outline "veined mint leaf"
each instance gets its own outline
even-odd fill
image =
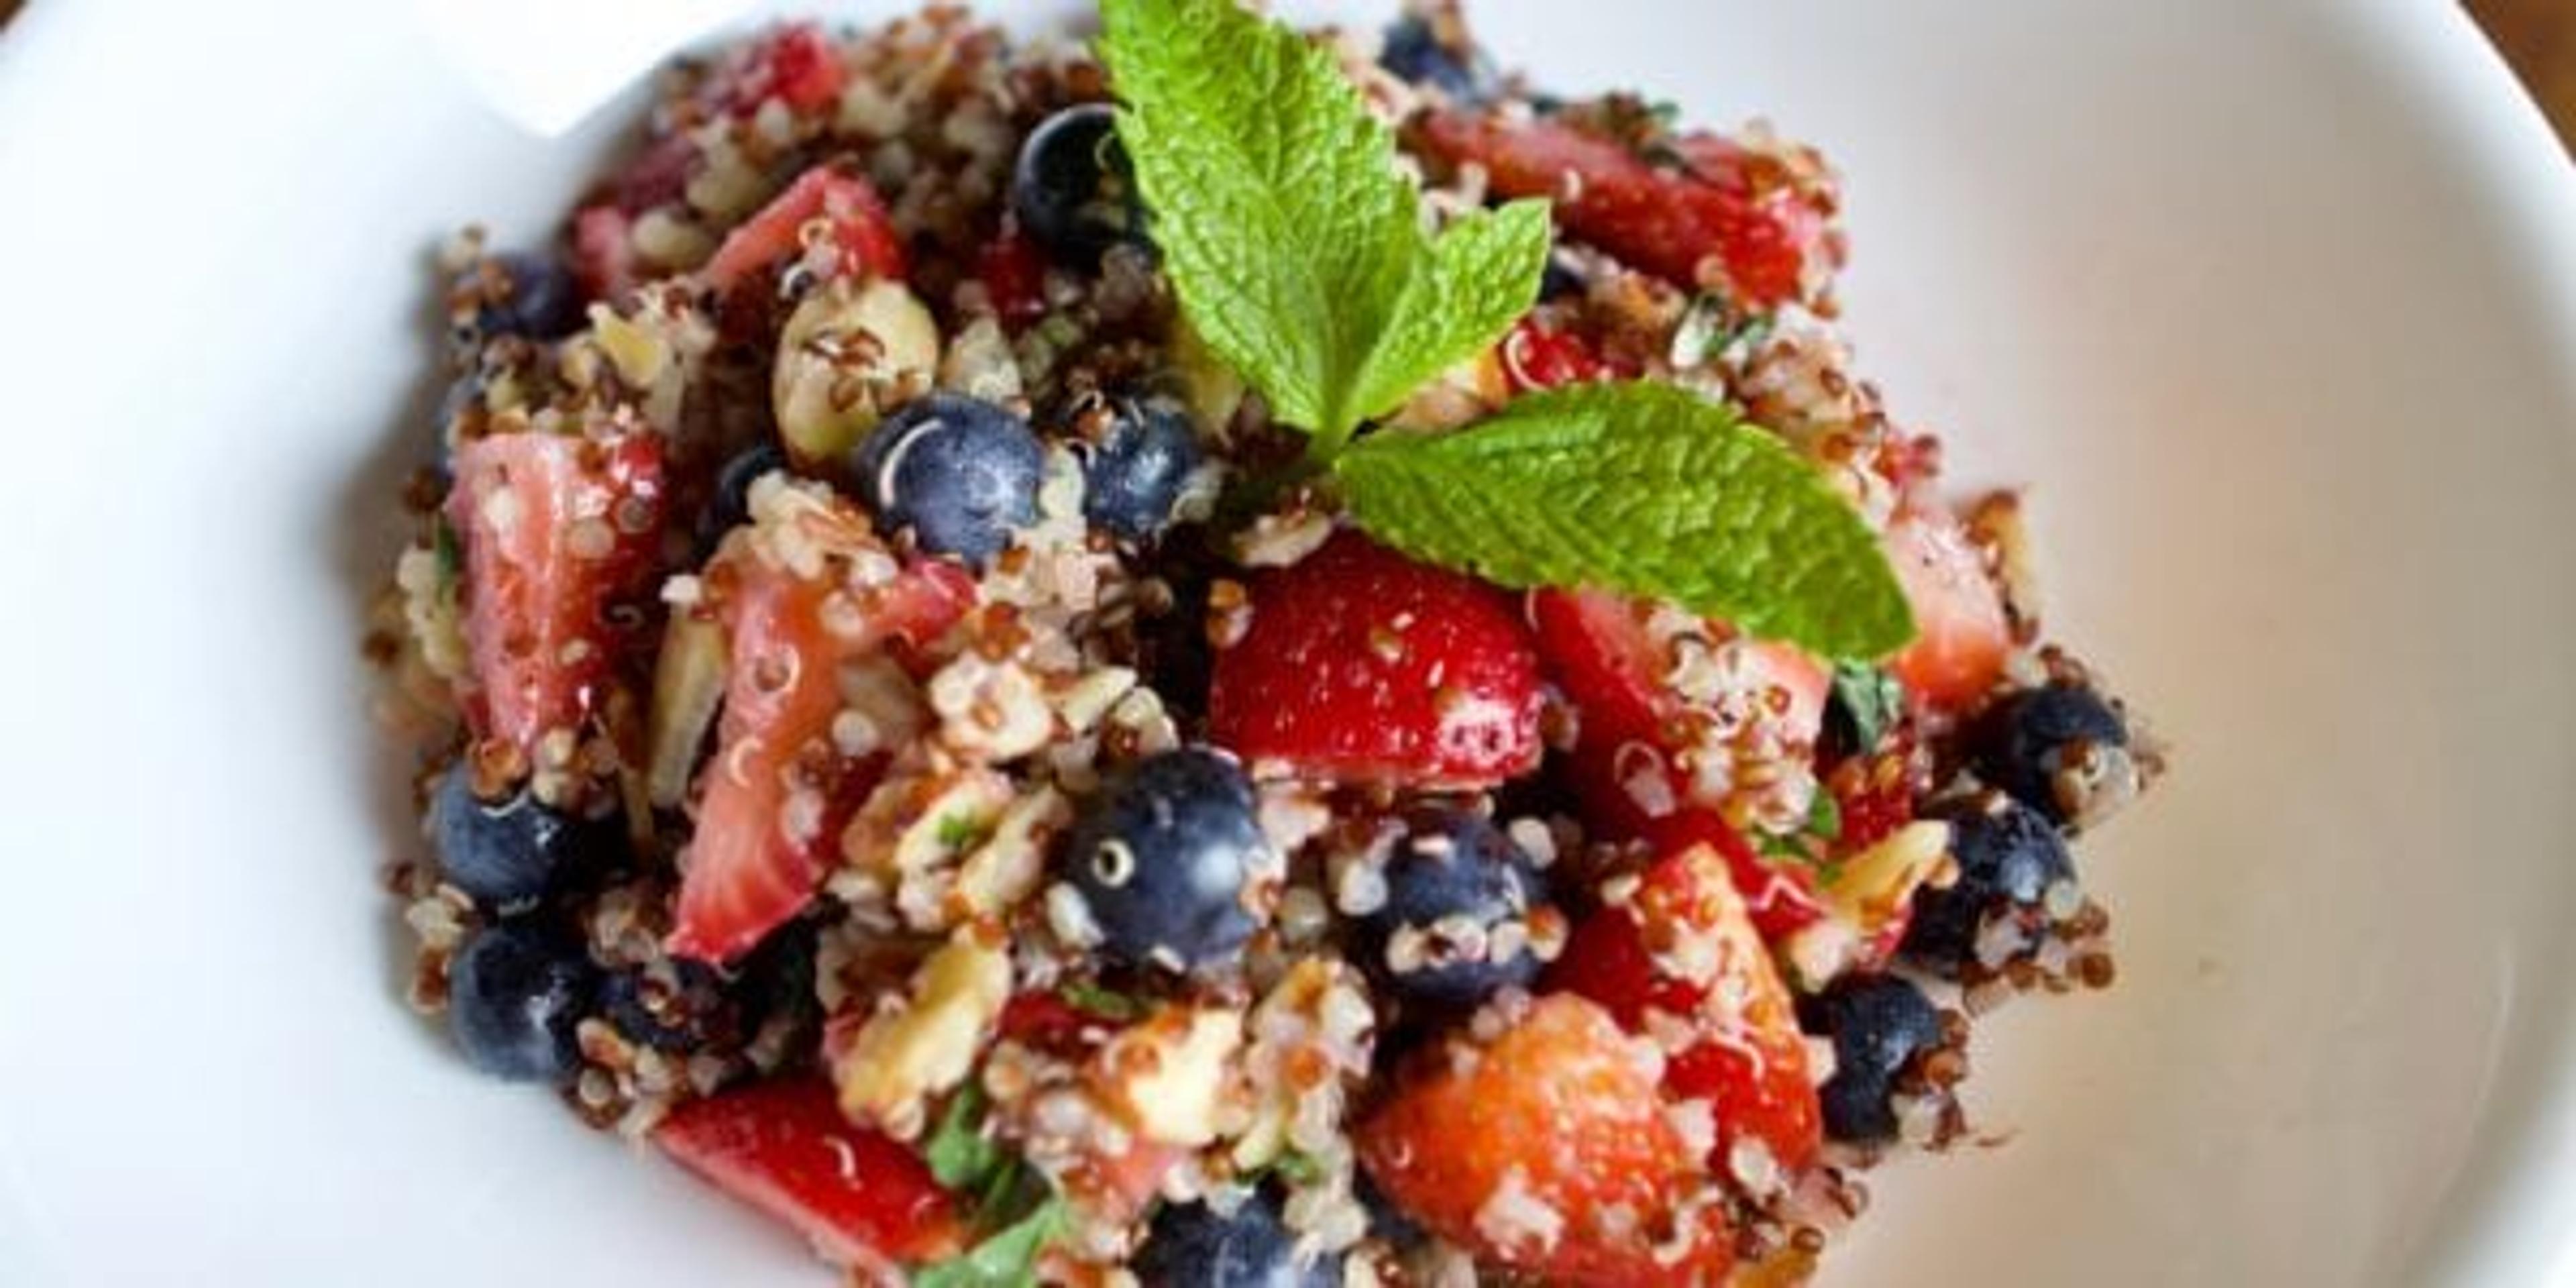
[[[1265,395],[1278,419],[1316,434],[1321,454],[1330,454],[1363,419],[1390,410],[1432,374],[1489,346],[1534,299],[1548,243],[1542,206],[1529,205],[1465,219],[1434,242],[1421,227],[1418,193],[1397,168],[1393,136],[1368,111],[1327,52],[1225,0],[1103,0],[1101,52],[1122,105],[1116,128],[1134,167],[1164,262],[1189,321],[1207,343]]]
[[[1481,425],[1439,437],[1382,432],[1353,445],[1335,464],[1350,511],[1369,534],[1420,559],[1464,569],[1505,586],[1586,585],[1667,598],[1758,635],[1790,641],[1829,658],[1875,658],[1901,648],[1914,633],[1910,612],[1895,575],[1870,530],[1816,470],[1771,435],[1739,421],[1725,409],[1676,386],[1649,382],[1570,387],[1524,398]]]
[[[1552,237],[1547,207],[1542,202],[1518,201],[1493,211],[1477,211],[1448,226],[1416,265],[1394,306],[1387,328],[1362,370],[1355,404],[1370,416],[1390,410],[1449,367],[1489,347],[1535,304]]]

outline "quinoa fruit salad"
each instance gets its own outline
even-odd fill
[[[648,1144],[798,1234],[855,1281],[931,1284],[1787,1284],[1805,1281],[1866,1200],[1859,1174],[1889,1153],[1974,1140],[1960,1096],[1974,1019],[2014,996],[2108,984],[2107,917],[2080,886],[2072,845],[2153,779],[2160,757],[2124,706],[2040,629],[2017,497],[1946,494],[1937,440],[1892,420],[1837,333],[1838,183],[1821,155],[1759,127],[1713,133],[1640,96],[1561,100],[1490,68],[1452,7],[1419,7],[1385,30],[1290,31],[1222,0],[1104,0],[1097,39],[1012,36],[944,6],[864,32],[791,24],[668,71],[639,140],[544,249],[502,252],[468,231],[444,255],[452,387],[376,635],[398,734],[416,749],[422,835],[389,876],[418,949],[410,998],[481,1072],[553,1087],[583,1121]]]

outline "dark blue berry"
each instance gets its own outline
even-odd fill
[[[1409,1251],[1428,1243],[1431,1237],[1414,1219],[1380,1189],[1366,1170],[1360,1169],[1354,1176],[1353,1193],[1367,1215],[1369,1235],[1400,1251]]]
[[[1822,993],[1801,1003],[1800,1013],[1806,1029],[1830,1037],[1835,1053],[1834,1072],[1820,1089],[1826,1131],[1833,1139],[1862,1142],[1893,1139],[1898,1128],[1890,1098],[1896,1077],[1920,1054],[1940,1047],[1944,1037],[1939,1014],[1922,992],[1909,981],[1890,975],[1850,975],[1837,980]]]
[[[753,484],[769,473],[791,469],[787,453],[776,442],[763,442],[735,454],[721,466],[713,482],[713,490],[700,517],[697,534],[701,551],[709,554],[729,531],[749,521],[748,494]]]
[[[1487,93],[1487,78],[1480,59],[1471,51],[1461,51],[1442,43],[1430,22],[1420,15],[1407,15],[1387,27],[1379,62],[1386,71],[1405,81],[1437,88],[1454,99],[1480,101]]]
[[[1531,911],[1545,902],[1543,881],[1526,853],[1486,817],[1458,809],[1423,809],[1407,820],[1408,832],[1382,867],[1386,899],[1382,906],[1359,919],[1356,932],[1363,964],[1384,986],[1409,1003],[1444,1012],[1471,1009],[1503,987],[1532,983],[1542,965],[1523,940],[1499,956],[1490,942],[1498,928],[1509,924],[1525,932]]]
[[[1588,283],[1580,273],[1552,255],[1545,264],[1540,287],[1540,300],[1547,301],[1583,294],[1588,288]]]
[[[820,1002],[816,992],[816,958],[819,946],[819,930],[811,920],[789,922],[763,939],[741,962],[727,991],[734,1006],[738,1008],[743,1031],[748,1035],[772,1020],[784,1016],[799,1028],[820,1020]]]
[[[1107,426],[1089,446],[1084,464],[1085,486],[1084,514],[1090,523],[1129,540],[1147,540],[1159,534],[1170,522],[1185,484],[1202,460],[1195,427],[1185,406],[1163,396],[1121,397],[1109,402]]]
[[[920,550],[952,555],[979,567],[1007,546],[1013,529],[1034,522],[1036,496],[1043,470],[1043,451],[1025,419],[1002,407],[960,394],[936,393],[910,403],[880,423],[858,449],[854,465],[860,492],[887,530],[910,530]]]
[[[666,971],[642,966],[608,974],[600,988],[599,1012],[629,1041],[667,1052],[686,1052],[704,1045],[722,1018],[724,1001],[713,972],[693,962],[675,961]]]
[[[1230,1214],[1222,1214],[1204,1202],[1166,1204],[1156,1215],[1145,1242],[1130,1264],[1142,1288],[1333,1288],[1343,1281],[1338,1257],[1326,1256],[1301,1266],[1296,1255],[1296,1236],[1285,1223],[1281,1198],[1275,1186],[1264,1185]]]
[[[488,1075],[510,1080],[561,1081],[576,1071],[581,1063],[574,1028],[590,1010],[598,988],[598,972],[580,946],[569,938],[535,926],[506,922],[473,933],[450,963],[448,1013],[451,1030],[469,1062]]]
[[[462,760],[439,780],[430,803],[429,825],[443,878],[481,903],[505,907],[533,900],[563,887],[575,875],[605,867],[614,860],[620,838],[614,824],[577,818],[542,804],[523,789],[504,801],[486,801],[476,794],[472,766]]]
[[[1261,864],[1267,843],[1257,823],[1253,787],[1235,761],[1211,750],[1190,748],[1155,754],[1117,775],[1089,803],[1073,830],[1066,851],[1067,876],[1102,935],[1101,953],[1129,965],[1157,964],[1180,971],[1201,968],[1227,959],[1243,946],[1257,925],[1243,904],[1246,887]]]
[[[1928,816],[1948,820],[1952,829],[1951,852],[1959,869],[1955,883],[1946,888],[1925,888],[1916,894],[1912,920],[1901,947],[1908,957],[1952,975],[1973,958],[1980,926],[1988,916],[2010,910],[2033,912],[2041,908],[2051,886],[2076,879],[2072,861],[2061,835],[2045,816],[2001,793],[1987,792],[1928,812]]]
[[[1103,102],[1068,107],[1047,118],[1028,136],[1016,161],[1012,186],[1012,206],[1022,230],[1061,260],[1088,268],[1111,246],[1141,237],[1144,223],[1128,159],[1116,137],[1114,108]]]
[[[570,273],[551,256],[526,252],[505,252],[491,256],[460,279],[460,287],[471,291],[480,302],[473,323],[482,339],[508,335],[535,340],[554,340],[570,334],[582,325],[584,312],[582,296]]]
[[[2089,689],[2059,683],[2012,693],[1997,703],[1978,721],[1971,738],[1970,763],[1982,779],[2061,824],[2068,822],[2074,813],[2056,790],[2056,777],[2089,747],[2118,748],[2127,747],[2130,735],[2123,721],[2104,699]]]

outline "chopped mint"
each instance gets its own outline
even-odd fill
[[[1147,1008],[1136,998],[1083,981],[1071,981],[1058,990],[1060,998],[1076,1009],[1103,1019],[1123,1023],[1141,1018]]]
[[[1062,1199],[1051,1197],[1033,1211],[958,1256],[917,1269],[910,1280],[915,1288],[1030,1288],[1037,1283],[1037,1263],[1046,1246],[1060,1233],[1067,1214]]]
[[[1006,1152],[982,1130],[987,1101],[979,1082],[969,1079],[952,1097],[924,1148],[924,1157],[942,1188],[961,1192],[980,1189],[1010,1161]]]
[[[1864,753],[1878,748],[1887,731],[1904,717],[1906,698],[1901,684],[1885,668],[1846,662],[1834,667],[1827,717],[1848,723],[1843,731],[1850,736],[1853,748]]]

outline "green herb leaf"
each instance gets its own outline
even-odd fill
[[[452,582],[461,575],[463,557],[459,535],[443,515],[435,524],[433,549],[441,578]]]
[[[1418,193],[1396,167],[1393,137],[1369,112],[1327,52],[1225,0],[1103,0],[1100,51],[1122,104],[1117,128],[1154,221],[1155,238],[1188,320],[1209,345],[1265,395],[1277,419],[1316,434],[1316,455],[1329,456],[1363,420],[1392,409],[1430,376],[1490,345],[1536,298],[1549,241],[1544,205],[1529,203],[1462,220],[1435,241],[1422,228]]]
[[[1839,800],[1832,792],[1819,786],[1814,794],[1809,817],[1805,825],[1806,834],[1828,843],[1840,838],[1843,822]]]
[[[1137,999],[1087,982],[1076,980],[1064,984],[1058,991],[1060,997],[1071,1006],[1090,1015],[1116,1022],[1130,1022],[1142,1017],[1146,1009],[1144,1004]]]
[[[1837,715],[1848,722],[1853,746],[1864,752],[1877,748],[1887,731],[1903,717],[1906,699],[1901,683],[1883,668],[1860,664],[1846,663],[1836,665],[1831,682],[1829,716]]]
[[[949,1102],[924,1149],[924,1157],[941,1187],[954,1191],[979,1190],[1009,1159],[1005,1151],[982,1131],[987,1101],[979,1082],[969,1078]]]
[[[1676,600],[1686,607],[1833,658],[1876,658],[1902,647],[1914,632],[1907,601],[1873,534],[1816,470],[1769,433],[1742,423],[1728,410],[1672,385],[1637,383],[1571,387],[1520,399],[1494,419],[1446,437],[1382,433],[1359,442],[1335,466],[1350,510],[1369,534],[1420,559],[1469,570],[1506,587],[1589,585]]]
[[[915,1270],[911,1282],[915,1288],[1026,1288],[1037,1283],[1036,1264],[1041,1253],[1060,1231],[1066,1215],[1061,1198],[1052,1198],[1022,1219],[983,1240],[965,1254]]]

